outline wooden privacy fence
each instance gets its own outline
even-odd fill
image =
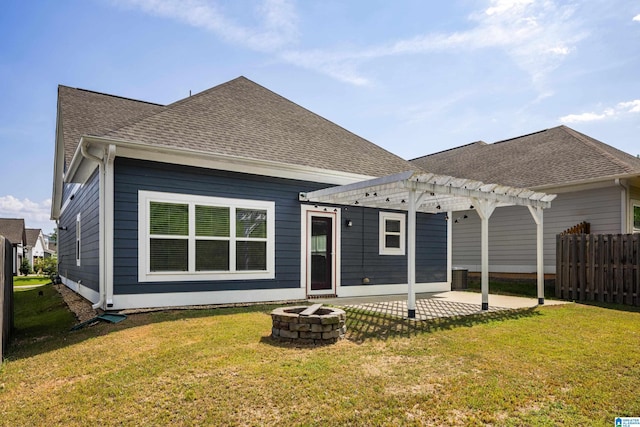
[[[4,359],[11,335],[13,327],[13,253],[11,243],[5,238],[0,235],[0,361]]]
[[[617,234],[611,235],[589,234],[569,234],[556,236],[556,297],[578,301],[586,301],[609,302],[629,305],[640,306],[640,234]]]

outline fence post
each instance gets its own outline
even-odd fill
[[[10,340],[14,324],[13,323],[13,253],[11,243],[4,237],[0,235],[0,361],[4,359]]]
[[[563,240],[562,237],[559,233],[556,237],[556,268],[555,291],[555,298],[562,298],[563,294],[563,264],[562,266],[563,256],[562,244]]]

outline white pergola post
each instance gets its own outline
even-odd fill
[[[408,308],[408,318],[412,319],[416,317],[415,277],[416,237],[416,190],[410,189],[408,196],[408,207],[407,230],[407,272],[408,294],[407,306]]]
[[[540,207],[527,206],[536,224],[536,236],[537,246],[536,250],[537,258],[537,286],[538,304],[543,306],[544,302],[544,258],[543,235],[543,209]]]
[[[481,219],[481,281],[482,303],[482,310],[488,310],[489,306],[488,300],[489,288],[489,234],[488,221],[496,207],[496,201],[474,199],[475,208]]]

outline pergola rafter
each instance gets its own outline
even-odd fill
[[[482,182],[474,180],[416,171],[409,171],[401,173],[350,184],[299,194],[299,201],[407,211],[408,300],[409,317],[415,317],[415,294],[413,289],[415,282],[415,212],[436,213],[476,209],[482,221],[482,309],[488,309],[488,220],[495,208],[507,206],[527,206],[537,225],[537,237],[538,295],[540,304],[544,304],[544,275],[542,257],[542,210],[550,207],[556,195],[536,192],[532,190]]]

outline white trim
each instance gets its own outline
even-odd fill
[[[100,297],[99,293],[94,290],[83,285],[80,281],[76,282],[61,275],[61,282],[70,289],[79,294],[88,300],[93,303],[98,301]]]
[[[640,200],[634,199],[630,199],[630,203],[631,207],[630,212],[630,229],[632,233],[640,233],[640,228],[636,228],[634,222],[634,212],[636,207],[640,209]]]
[[[256,289],[228,291],[185,292],[167,293],[131,294],[115,294],[113,297],[113,310],[160,307],[168,307],[202,305],[282,301],[304,300],[306,296],[303,288],[280,288],[278,289]]]
[[[399,255],[404,256],[406,253],[406,213],[389,212],[381,211],[379,213],[379,255]],[[386,234],[395,234],[397,233],[390,233],[386,231],[386,220],[391,220],[400,221],[400,232],[397,234],[400,238],[400,248],[392,248],[386,247]]]
[[[273,177],[293,179],[338,185],[353,183],[372,178],[371,176],[347,172],[319,168],[303,165],[286,163],[204,152],[180,148],[167,147],[101,137],[83,136],[80,145],[93,143],[105,145],[112,144],[117,146],[118,156],[136,159],[199,167],[211,169],[254,174]],[[64,182],[71,182],[82,181],[88,172],[81,169],[80,163],[84,160],[77,149],[64,178]]]
[[[178,193],[158,192],[139,190],[138,198],[138,282],[225,280],[252,280],[275,279],[275,202],[243,199],[213,197]],[[150,201],[173,203],[182,203],[190,205],[190,213],[189,254],[193,254],[195,250],[195,227],[192,207],[197,204],[229,207],[233,209],[238,208],[267,210],[266,271],[235,271],[235,266],[233,245],[230,246],[230,270],[222,272],[195,272],[195,259],[193,255],[189,255],[189,272],[151,272],[148,247],[148,242],[150,234],[148,215]],[[232,215],[231,231],[235,230],[233,224],[234,216]],[[235,236],[231,236],[231,243],[235,240]]]
[[[616,186],[616,180],[632,179],[638,177],[638,174],[626,174],[622,175],[614,175],[603,177],[599,177],[567,183],[563,183],[562,185],[554,184],[536,186],[530,187],[531,190],[547,192],[553,191],[556,194],[570,192],[589,190],[614,186]]]
[[[114,264],[113,260],[114,252],[114,177],[114,163],[116,155],[116,147],[113,145],[109,145],[104,163],[104,177],[104,182],[101,186],[102,190],[100,204],[104,207],[102,220],[104,225],[101,238],[103,242],[102,248],[104,255],[102,260],[104,272],[103,279],[105,299],[104,303],[107,308],[111,308],[112,304],[113,288]]]
[[[83,184],[78,183],[74,183],[72,184],[67,184],[72,186],[71,189],[70,193],[66,200],[64,202],[60,210],[60,214],[62,214],[68,206],[71,203],[72,199],[79,190],[83,185]]]
[[[82,249],[82,232],[81,214],[79,211],[76,218],[75,237],[75,248],[76,262],[76,266],[81,267]]]
[[[408,290],[408,284],[382,284],[380,285],[368,285],[346,286],[342,286],[337,296],[340,297],[350,297],[369,296],[382,295],[403,294],[407,294]],[[436,292],[450,291],[452,286],[447,282],[432,282],[428,283],[417,283],[413,286],[416,293]]]
[[[451,287],[452,282],[453,256],[453,213],[454,212],[450,211],[446,214],[448,219],[446,220],[447,224],[447,281]]]
[[[301,244],[300,248],[301,258],[301,286],[305,291],[307,295],[323,295],[338,294],[341,284],[341,228],[342,224],[341,215],[341,209],[333,206],[324,206],[304,205],[301,205]],[[332,218],[333,222],[332,231],[333,229],[332,266],[332,275],[333,273],[332,288],[329,290],[321,290],[311,291],[311,254],[309,248],[311,237],[311,228],[309,225],[312,216]]]

